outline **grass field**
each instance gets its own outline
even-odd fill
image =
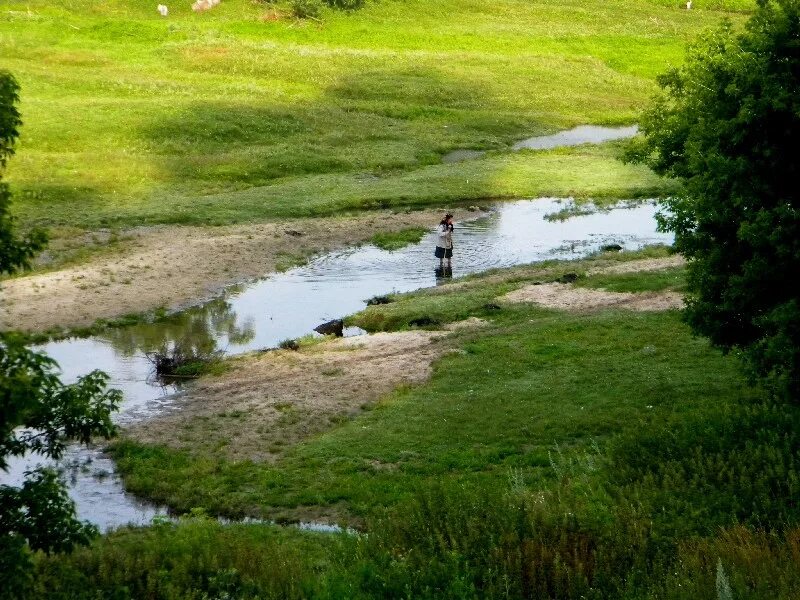
[[[372,330],[406,329],[421,317],[439,326],[473,316],[492,319],[490,327],[456,334],[459,351],[439,361],[430,383],[418,388],[402,389],[352,421],[290,449],[277,464],[226,461],[213,452],[169,449],[122,441],[114,452],[130,490],[170,504],[182,512],[198,506],[223,514],[298,518],[308,513],[330,514],[347,522],[368,517],[380,507],[393,506],[432,481],[455,480],[493,487],[504,483],[512,472],[535,488],[553,482],[552,456],[556,452],[587,452],[612,437],[653,424],[699,418],[709,406],[726,406],[754,393],[746,387],[733,357],[723,358],[704,341],[692,337],[675,312],[643,314],[613,311],[578,316],[527,305],[486,306],[502,294],[531,280],[551,279],[561,272],[585,269],[592,262],[514,269],[471,280],[467,287],[439,288],[397,297],[391,304],[372,306],[347,322]],[[585,278],[589,285],[626,282],[623,292],[680,287],[680,275],[673,270],[656,275],[634,274]],[[203,420],[188,427],[214,427],[213,421]]]
[[[22,85],[21,109],[25,122],[18,151],[7,174],[17,193],[15,209],[25,224],[84,229],[152,223],[221,223],[289,216],[320,215],[379,206],[404,206],[486,198],[549,195],[628,197],[654,195],[670,190],[643,168],[620,164],[616,147],[513,154],[504,151],[511,141],[584,123],[630,124],[654,89],[654,75],[682,59],[685,42],[726,15],[736,21],[752,6],[751,0],[697,0],[691,12],[667,0],[587,2],[578,0],[501,0],[487,4],[471,0],[369,2],[357,12],[325,10],[320,21],[298,22],[283,6],[245,0],[227,0],[208,13],[192,13],[187,3],[171,6],[169,18],[161,18],[150,1],[66,2],[4,0],[0,5],[0,67],[13,72]],[[483,159],[457,164],[439,165],[441,155],[458,147],[495,150]]]
[[[266,461],[227,459],[211,445],[190,448],[149,444],[124,436],[110,447],[128,490],[195,516],[113,532],[68,555],[35,555],[29,598],[240,598],[560,598],[684,600],[800,598],[800,409],[775,403],[763,389],[748,386],[735,356],[722,354],[689,332],[678,311],[635,313],[615,308],[577,313],[497,300],[506,292],[575,272],[575,287],[629,293],[685,290],[683,267],[648,273],[587,274],[591,268],[632,258],[623,252],[576,263],[547,263],[487,273],[369,307],[346,321],[374,332],[440,327],[469,318],[486,320],[481,326],[453,330],[435,343],[447,344],[426,382],[402,387],[285,444]],[[8,171],[22,225],[45,225],[62,237],[88,230],[150,224],[218,224],[529,196],[573,196],[604,201],[666,194],[677,189],[642,167],[620,163],[622,143],[535,152],[508,152],[511,141],[584,123],[629,125],[655,89],[655,75],[681,60],[687,40],[726,17],[740,24],[754,0],[696,0],[690,12],[678,0],[441,0],[372,0],[355,13],[324,9],[319,20],[297,21],[282,2],[226,0],[208,13],[194,14],[186,1],[161,18],[150,1],[0,0],[0,67],[14,73],[22,85],[23,136]],[[331,536],[259,523],[225,524],[204,514],[284,520],[326,518],[364,530]],[[488,150],[481,159],[442,165],[441,155],[459,148]],[[396,248],[420,233],[409,230],[374,241]],[[214,419],[186,423],[199,438]],[[253,357],[240,357],[217,377],[227,377]],[[244,411],[232,415],[240,432],[251,426]],[[664,248],[645,251],[639,257],[666,257]],[[285,267],[302,257],[286,254]]]
[[[172,526],[169,535],[146,530],[110,537],[58,564],[106,590],[125,581],[157,587],[156,568],[173,560],[180,566],[175,589],[206,589],[220,581],[262,590],[262,597],[281,597],[280,589],[291,590],[287,597],[363,598],[384,597],[474,598],[541,597],[718,599],[718,560],[736,598],[793,598],[799,590],[797,509],[800,412],[794,407],[774,405],[761,390],[748,387],[733,356],[724,356],[688,331],[677,312],[639,313],[614,310],[577,314],[521,305],[487,306],[498,294],[532,281],[549,281],[568,271],[584,274],[596,261],[514,268],[467,279],[465,283],[396,296],[390,304],[372,306],[350,320],[370,329],[407,329],[411,320],[426,316],[441,324],[471,316],[490,320],[489,325],[452,334],[455,350],[437,362],[429,383],[397,390],[369,409],[287,449],[277,463],[231,462],[206,449],[184,451],[124,441],[113,450],[129,489],[184,510],[200,507],[213,513],[291,518],[325,515],[368,528],[369,536],[318,538],[265,531],[227,532],[214,522]],[[581,276],[577,284],[621,291],[677,290],[685,284],[678,268],[655,273]],[[175,554],[183,548],[219,539],[230,552],[203,554],[193,568],[215,575],[203,585]],[[263,567],[255,570],[245,559],[256,539],[268,556],[298,557],[289,574]],[[46,570],[41,585],[62,585],[65,575]],[[134,556],[143,556],[141,574],[135,577]],[[621,260],[624,256],[606,255],[599,260]],[[657,248],[645,256],[663,256]]]

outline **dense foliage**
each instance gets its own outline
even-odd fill
[[[45,239],[44,232],[35,231],[21,239],[14,234],[13,217],[8,213],[11,196],[7,184],[0,180],[0,274],[9,273],[26,266],[33,255],[44,247]],[[14,152],[14,146],[21,120],[16,104],[18,97],[19,87],[15,79],[8,72],[0,71],[0,169],[5,167],[7,160]]]
[[[57,365],[44,355],[30,351],[17,337],[3,333],[0,337],[0,470],[7,470],[10,458],[35,453],[46,458],[57,458],[62,455],[69,440],[88,442],[93,435],[111,436],[114,428],[109,416],[120,400],[119,392],[105,390],[107,376],[96,370],[72,385],[64,385],[56,375]],[[93,532],[93,528],[76,520],[74,505],[53,470],[38,468],[28,473],[21,487],[0,484],[0,571],[5,575],[0,595],[16,596],[24,584],[28,568],[27,547],[52,552],[67,550],[77,543],[85,543]],[[0,181],[0,273],[11,273],[25,266],[44,243],[44,235],[38,231],[20,239],[15,233],[13,219],[8,213],[10,194],[6,185]],[[18,85],[11,75],[0,71],[0,167],[11,154],[21,121],[16,108]]]
[[[796,153],[800,145],[800,2],[796,0],[760,0],[758,9],[741,34],[728,25],[703,37],[691,50],[686,65],[669,72],[658,80],[664,92],[643,117],[641,128],[647,139],[636,153],[658,173],[683,180],[683,192],[668,201],[662,225],[676,234],[675,248],[689,260],[688,285],[690,293],[686,315],[691,327],[723,349],[741,351],[753,376],[771,381],[785,397],[800,400],[800,289],[795,278],[800,269],[800,195],[797,184],[800,168]]]

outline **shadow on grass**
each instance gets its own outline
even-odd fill
[[[391,177],[427,165],[439,163],[442,153],[464,144],[483,147],[497,147],[497,138],[486,130],[483,115],[477,116],[478,128],[472,129],[469,124],[469,113],[485,108],[485,91],[473,82],[449,76],[438,69],[397,69],[379,69],[349,73],[336,79],[324,89],[319,97],[283,104],[245,100],[238,102],[195,102],[174,109],[141,127],[141,134],[147,142],[159,148],[156,167],[162,180],[168,183],[196,182],[200,190],[226,192],[233,186],[239,189],[272,184],[278,180],[302,175],[365,174],[369,177]]]

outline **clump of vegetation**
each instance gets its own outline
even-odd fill
[[[366,304],[369,306],[383,305],[388,304],[392,302],[392,298],[388,296],[384,295],[379,295],[371,298],[366,301]]]
[[[313,252],[309,250],[302,252],[282,252],[277,255],[275,263],[275,270],[279,272],[284,272],[304,265],[308,263],[309,259],[313,254]]]
[[[219,372],[222,365],[222,359],[224,352],[220,350],[208,350],[189,343],[176,342],[168,346],[164,346],[159,350],[144,353],[153,365],[157,376],[164,379],[177,378],[192,379],[211,372]]]
[[[298,341],[294,339],[285,339],[280,341],[278,347],[282,349],[297,351],[300,349],[300,345]]]
[[[555,212],[546,214],[544,217],[545,220],[551,222],[562,222],[575,217],[590,215],[598,212],[599,208],[592,202],[577,203],[573,201],[568,203],[562,208]]]
[[[322,10],[322,2],[319,0],[290,0],[290,7],[293,16],[299,19],[309,19],[314,20],[318,19]]]
[[[427,229],[419,227],[414,227],[395,232],[383,232],[377,233],[369,240],[372,244],[381,249],[391,251],[397,250],[409,245],[418,243],[427,232]]]

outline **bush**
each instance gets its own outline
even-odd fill
[[[366,0],[325,0],[326,3],[333,8],[345,10],[355,10],[362,7]]]
[[[291,11],[293,16],[299,19],[317,19],[321,13],[322,5],[320,0],[291,0],[290,3]]]

